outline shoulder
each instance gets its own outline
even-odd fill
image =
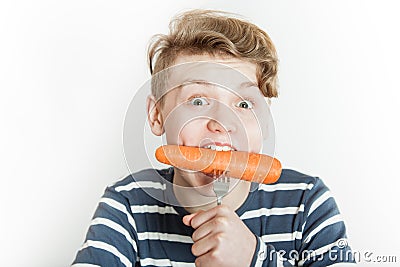
[[[325,190],[329,190],[329,189],[325,184],[321,178],[317,176],[308,175],[298,171],[290,169],[283,169],[282,172],[281,176],[277,182],[275,183],[278,184],[299,184],[307,187],[304,189],[307,189],[313,191],[318,191],[322,189]]]
[[[298,189],[303,191],[312,189],[316,186],[321,186],[326,187],[322,181],[319,177],[315,176],[308,175],[298,171],[290,169],[283,169],[280,177],[275,183],[269,184],[260,184],[259,189],[267,191],[275,191],[276,188],[280,191],[284,190],[288,190],[292,191]]]
[[[133,186],[132,183],[138,183],[139,186],[141,182],[144,182],[165,183],[165,181],[171,181],[172,177],[172,171],[169,167],[168,169],[144,169],[130,174],[115,182],[108,186],[114,188],[118,188],[125,187],[130,185]]]
[[[295,170],[289,169],[283,169],[281,175],[279,179],[276,183],[310,183],[314,184],[319,180],[321,180],[316,176],[312,176]]]
[[[254,192],[261,205],[268,205],[268,208],[279,207],[291,207],[303,205],[323,194],[330,191],[319,177],[310,175],[291,169],[283,169],[280,178],[275,183],[269,184],[259,184]]]
[[[106,190],[109,194],[117,195],[125,199],[130,203],[143,204],[141,205],[154,204],[164,200],[167,188],[169,188],[172,180],[173,173],[170,168],[166,169],[146,169],[130,174],[108,186]]]
[[[333,195],[328,187],[321,178],[315,176],[311,176],[294,170],[286,169],[282,171],[282,174],[275,186],[284,190],[286,190],[286,192],[291,191],[291,197],[298,196],[304,206],[304,210],[305,214],[309,215],[315,211],[315,215],[319,213],[317,212],[326,213],[328,210],[334,213],[338,213],[338,209]]]

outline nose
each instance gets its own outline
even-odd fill
[[[214,133],[232,133],[237,131],[238,123],[240,123],[238,114],[228,105],[228,103],[222,101],[224,96],[219,96],[212,107],[209,111],[209,120],[207,123],[208,130]]]
[[[208,129],[212,132],[215,133],[224,133],[226,132],[231,133],[235,131],[236,129],[235,125],[232,123],[225,123],[225,122],[222,124],[216,120],[211,118],[207,124]]]

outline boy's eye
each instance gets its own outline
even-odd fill
[[[245,109],[252,109],[253,107],[253,103],[247,100],[244,100],[240,101],[237,105],[237,107]]]
[[[205,98],[203,97],[195,97],[191,99],[190,100],[191,104],[196,106],[207,105],[209,104]]]

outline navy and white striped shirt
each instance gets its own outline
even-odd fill
[[[191,252],[193,229],[183,224],[182,218],[189,213],[179,205],[173,194],[172,186],[173,168],[161,170],[148,169],[132,174],[107,188],[99,203],[88,231],[85,242],[77,254],[72,267],[105,266],[161,266],[194,267],[195,256]],[[244,203],[235,211],[247,226],[258,238],[256,250],[250,266],[348,266],[342,262],[354,262],[346,237],[345,226],[335,202],[329,190],[319,178],[306,175],[292,170],[284,169],[277,183],[266,185],[252,184],[253,188]]]

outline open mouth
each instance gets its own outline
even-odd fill
[[[236,149],[230,145],[228,144],[221,144],[213,143],[211,144],[207,144],[201,147],[204,148],[205,148],[217,151],[236,151]]]

